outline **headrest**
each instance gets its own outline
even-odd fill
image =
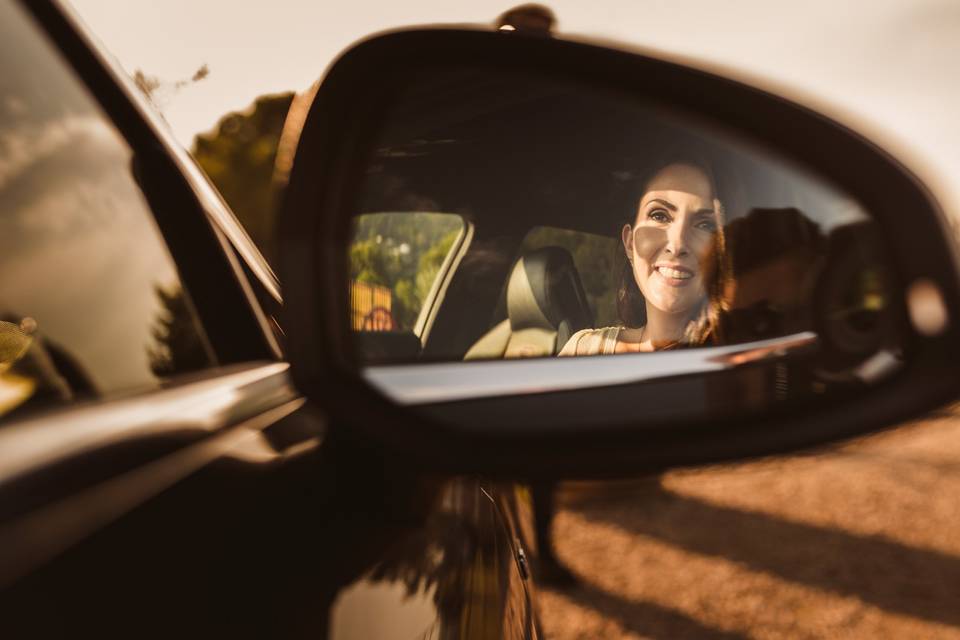
[[[563,324],[565,329],[574,331],[591,326],[592,322],[591,314],[579,275],[569,252],[561,247],[549,246],[528,252],[518,259],[511,274],[507,290],[507,311],[512,331],[531,328],[547,329],[556,331]]]

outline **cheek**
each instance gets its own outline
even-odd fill
[[[648,262],[652,263],[655,259],[659,251],[665,246],[667,239],[666,230],[653,227],[638,227],[635,232],[634,239],[634,250],[636,255]]]
[[[692,250],[697,259],[700,266],[704,270],[714,262],[713,258],[716,248],[715,242],[716,236],[713,234],[701,233],[695,238]]]

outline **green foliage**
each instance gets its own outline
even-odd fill
[[[355,243],[350,247],[350,262],[352,266],[351,276],[353,280],[381,286],[391,286],[388,274],[396,269],[388,265],[387,255],[375,241],[367,240]]]
[[[420,306],[427,297],[445,259],[461,231],[457,229],[449,232],[441,238],[423,254],[419,258],[415,286],[416,295]]]
[[[411,330],[443,262],[463,228],[462,218],[451,214],[406,212],[366,214],[356,218],[353,243],[350,248],[351,276],[354,280],[389,287],[393,295],[393,314],[399,329]]]
[[[275,264],[277,256],[275,229],[278,194],[274,192],[273,175],[278,143],[289,108],[294,96],[293,92],[259,97],[246,112],[228,114],[221,119],[213,133],[196,136],[193,155],[221,193],[253,240],[271,263]]]

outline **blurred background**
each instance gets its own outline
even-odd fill
[[[960,638],[960,420],[954,408],[869,439],[810,454],[727,467],[673,472],[657,480],[562,487],[554,530],[558,554],[580,579],[573,587],[541,590],[541,615],[549,638],[722,638],[891,637]],[[565,0],[546,3],[558,17],[558,34],[610,40],[721,71],[774,90],[831,115],[890,149],[929,184],[949,214],[960,218],[960,90],[955,68],[960,57],[960,5],[954,0],[877,0],[839,3],[833,0],[780,3],[740,0],[723,3],[689,0],[607,0],[588,3]],[[511,4],[486,1],[413,0],[402,3],[362,0],[342,4],[277,0],[269,3],[73,0],[74,8],[125,68],[214,182],[271,263],[278,257],[274,233],[277,197],[272,180],[279,136],[294,95],[309,89],[342,49],[370,33],[415,23],[490,23]]]

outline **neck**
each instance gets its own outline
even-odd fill
[[[664,312],[648,304],[646,307],[647,319],[643,334],[643,342],[654,349],[659,349],[680,342],[683,338],[688,325],[692,318],[690,313],[672,314]]]

